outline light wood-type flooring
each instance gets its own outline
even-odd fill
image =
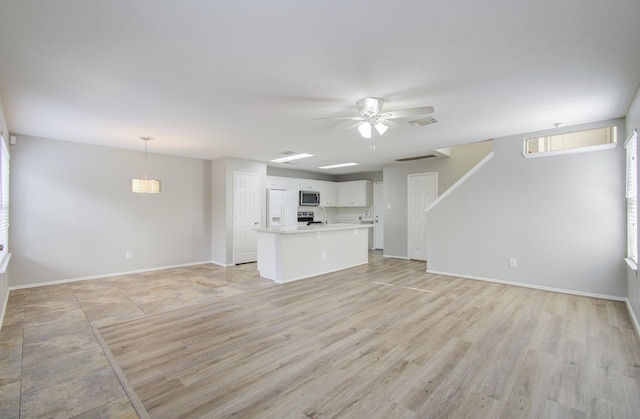
[[[0,345],[10,351],[21,328],[21,368],[13,375],[19,384],[17,409],[25,417],[135,417],[134,405],[142,417],[235,417],[294,418],[317,417],[373,418],[640,418],[640,346],[623,303],[429,274],[424,272],[424,263],[383,258],[375,251],[371,264],[280,286],[258,277],[253,264],[226,269],[207,265],[11,292],[6,324],[0,333]],[[11,376],[0,358],[0,417],[12,417],[4,403],[11,391]],[[113,368],[104,353],[112,357]]]

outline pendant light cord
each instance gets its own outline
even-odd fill
[[[143,139],[145,144],[145,180],[147,180],[147,144],[149,140],[147,139]]]

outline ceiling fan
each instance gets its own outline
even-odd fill
[[[348,116],[321,118],[319,119],[338,119],[360,121],[357,125],[361,136],[368,139],[372,138],[374,130],[381,136],[385,133],[388,127],[385,122],[392,120],[433,113],[435,109],[431,106],[402,109],[393,111],[383,111],[382,108],[384,103],[384,99],[373,97],[366,97],[356,102],[359,112],[359,116]]]

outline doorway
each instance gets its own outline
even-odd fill
[[[427,261],[427,215],[425,211],[428,206],[434,201],[437,196],[437,172],[429,173],[409,174],[407,180],[408,192],[408,259]]]

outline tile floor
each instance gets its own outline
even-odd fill
[[[0,418],[63,417],[80,417],[95,418],[106,417],[133,418],[137,416],[93,333],[93,328],[190,305],[201,303],[263,287],[276,286],[273,282],[259,277],[254,263],[227,268],[209,264],[39,287],[11,291],[3,325],[0,331]]]

